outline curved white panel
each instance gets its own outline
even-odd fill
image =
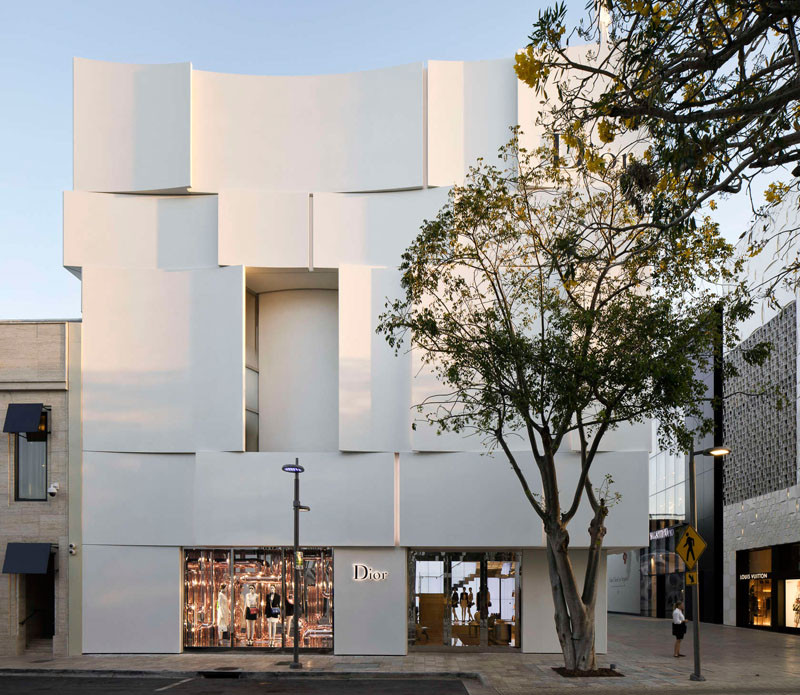
[[[64,266],[81,267],[91,265],[155,269],[211,268],[217,266],[217,196],[152,196],[92,193],[81,191],[65,191],[64,196]]]
[[[404,546],[450,547],[541,547],[544,543],[542,523],[527,499],[513,470],[502,452],[484,454],[463,452],[448,454],[400,454],[400,542]],[[614,481],[610,491],[622,494],[621,503],[613,506],[606,520],[608,532],[604,539],[605,549],[646,546],[647,528],[640,521],[647,518],[648,492],[648,454],[644,452],[599,454],[592,466],[591,481],[597,487],[601,486],[605,474],[611,475]],[[569,508],[579,473],[579,458],[567,453],[556,455],[562,506]],[[570,522],[570,548],[586,548],[589,542],[588,528],[590,519],[589,507],[584,495],[579,511]],[[531,454],[519,452],[516,456],[534,493],[541,494],[541,480]]]
[[[259,295],[259,447],[261,451],[338,451],[338,293],[333,290],[309,290],[268,292]]]
[[[391,546],[393,542],[394,516],[393,512],[394,466],[392,454],[305,453],[301,452],[273,453],[262,452],[245,454],[202,452],[197,454],[194,496],[195,539],[198,545],[222,546],[239,545],[291,545],[293,541],[292,501],[293,497],[293,476],[281,470],[282,465],[293,462],[296,454],[306,470],[300,477],[302,503],[311,507],[311,511],[300,518],[301,544],[315,546]]]
[[[400,272],[395,270],[357,266],[343,266],[339,271],[339,449],[349,451],[408,451],[411,447],[411,407],[410,394],[411,360],[405,349],[396,357],[383,336],[375,333],[376,319],[384,309],[386,298],[400,296]]]
[[[252,267],[295,267],[306,268],[309,264],[309,234],[310,200],[308,193],[275,192],[259,190],[239,190],[229,189],[219,193],[219,265],[244,265]]]
[[[83,270],[83,445],[85,450],[135,452],[190,452],[202,450],[244,450],[244,271],[239,266],[204,270],[172,271],[88,267]]]
[[[428,61],[428,184],[436,186],[451,185],[462,182],[469,167],[476,165],[478,157],[482,157],[489,163],[498,164],[497,149],[511,138],[510,127],[516,124],[518,119],[517,98],[518,83],[512,58],[495,60],[469,62],[451,61]],[[521,88],[532,91],[520,82]]]
[[[214,192],[229,188],[260,188],[278,191],[361,191],[420,187],[423,182],[423,64],[416,64],[347,74],[312,76],[254,76],[192,71],[192,187],[199,191]]]
[[[401,454],[400,459],[400,546],[441,548],[454,547],[520,547],[543,546],[543,525],[527,500],[513,471],[501,455],[483,455],[476,453],[434,454]],[[535,490],[539,478],[530,454],[521,455],[519,459],[531,476],[531,487]]]
[[[74,62],[74,189],[79,190],[117,192],[180,189],[190,186],[191,63],[144,65],[114,63],[76,58]]]
[[[194,484],[195,456],[190,454],[130,454],[86,451],[83,455],[82,470],[82,514],[83,542],[89,544],[162,545],[190,545],[194,543]]]
[[[181,553],[178,547],[137,547],[114,545],[86,545],[79,549],[83,556],[82,618],[83,653],[176,653],[181,651],[182,604],[181,599]]]
[[[400,264],[402,254],[418,234],[425,219],[433,219],[447,201],[449,188],[438,188],[416,191],[356,195],[336,194],[314,194],[313,245],[313,266],[319,268],[337,267],[346,264],[385,266],[396,269]]]

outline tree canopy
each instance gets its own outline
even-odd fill
[[[733,250],[710,220],[684,227],[665,244],[661,230],[643,221],[638,207],[627,200],[618,182],[626,172],[588,157],[568,166],[547,147],[528,153],[515,137],[505,149],[499,167],[479,162],[462,186],[456,186],[437,218],[426,222],[401,259],[403,297],[388,303],[377,328],[396,349],[409,342],[441,384],[441,392],[419,405],[428,421],[442,431],[473,432],[503,452],[546,532],[558,632],[568,668],[590,669],[594,666],[593,632],[597,574],[606,516],[615,498],[611,480],[593,479],[591,473],[603,436],[623,423],[658,418],[663,432],[686,447],[691,441],[685,418],[692,415],[706,429],[712,426],[701,411],[706,388],[701,375],[710,368],[719,337],[709,315],[724,303],[729,329],[747,308],[746,296],[733,291],[722,296],[714,290],[721,284],[735,288],[741,265],[734,260]],[[592,512],[587,570],[580,592],[567,554],[570,541],[567,527],[584,499]],[[556,456],[570,438],[579,443],[580,478],[562,507]],[[542,486],[533,485],[518,458],[520,436],[533,459]]]
[[[589,3],[587,20],[571,30],[566,26],[566,6],[561,2],[541,12],[533,27],[528,48],[517,56],[516,69],[519,78],[542,93],[552,89],[559,99],[550,99],[543,117],[547,129],[560,133],[581,129],[587,136],[579,145],[588,149],[628,137],[641,138],[646,144],[643,156],[630,158],[628,177],[622,181],[662,228],[687,222],[703,204],[715,205],[719,197],[749,189],[756,176],[769,183],[762,215],[781,202],[800,179],[800,60],[797,34],[800,8],[799,0],[601,0],[602,6]],[[750,254],[758,251],[762,243],[757,233],[751,239]],[[581,51],[571,41],[592,42],[595,48]],[[797,270],[797,262],[791,261],[787,270]]]

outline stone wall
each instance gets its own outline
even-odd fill
[[[58,546],[56,565],[54,655],[67,654],[68,616],[68,467],[68,421],[66,368],[67,354],[67,327],[64,322],[26,323],[0,323],[0,422],[4,422],[8,403],[40,403],[51,406],[50,427],[47,450],[48,483],[58,482],[60,487],[57,496],[46,501],[16,501],[14,489],[15,434],[0,433],[0,565],[4,562],[7,543],[12,542],[45,542]],[[26,644],[25,628],[18,625],[25,617],[25,575],[1,574],[0,579],[0,655],[14,655],[24,651]]]
[[[736,625],[736,551],[790,543],[800,542],[800,485],[794,485],[785,489],[741,501],[723,508],[724,543],[723,567],[723,610],[724,624]]]

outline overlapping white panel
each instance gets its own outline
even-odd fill
[[[118,192],[181,189],[190,186],[191,118],[191,64],[142,65],[114,63],[76,58],[74,62],[74,189],[79,190]]]
[[[543,545],[542,523],[527,500],[513,471],[502,455],[483,455],[476,453],[438,454],[404,454],[400,453],[400,545],[412,547],[518,547]],[[539,479],[531,456],[520,455],[519,459],[532,482]]]
[[[411,361],[405,347],[397,357],[383,336],[375,333],[377,318],[382,311],[387,297],[396,298],[400,292],[399,271],[363,266],[343,266],[339,271],[339,449],[353,451],[408,451],[410,447],[411,424],[410,395]]]
[[[424,363],[420,349],[414,347],[411,351],[411,399],[414,428],[411,433],[411,448],[416,451],[425,452],[448,452],[463,451],[480,452],[485,450],[482,438],[469,430],[459,433],[440,430],[437,425],[429,424],[426,419],[429,414],[443,417],[457,411],[457,406],[452,406],[447,402],[449,389],[437,379],[431,366]],[[514,450],[530,451],[527,439],[514,436],[508,438],[509,446]],[[418,405],[423,405],[423,412],[417,410]]]
[[[598,450],[606,452],[619,451],[628,451],[649,452],[653,449],[652,434],[652,422],[648,420],[640,423],[623,423],[615,429],[607,431],[602,438]],[[571,432],[569,436],[570,447],[572,451],[580,451],[580,438],[578,432]],[[590,435],[588,439],[590,447],[593,439]]]
[[[83,653],[176,653],[181,651],[182,618],[181,586],[181,555],[180,548],[85,544],[80,548],[83,558],[82,615]]]
[[[648,545],[647,525],[641,521],[648,518],[648,497],[649,455],[647,451],[635,452],[610,452],[597,455],[590,470],[590,479],[594,489],[603,488],[602,493],[612,503],[614,492],[621,495],[620,501],[613,504],[605,521],[607,533],[602,543],[606,549],[640,547]],[[580,465],[578,456],[564,456],[558,458],[558,476],[561,505],[564,510],[570,507],[580,471]],[[589,539],[587,531],[592,516],[589,504],[584,493],[578,512],[570,523],[572,547],[585,547]],[[605,475],[611,476],[613,483],[606,487]]]
[[[398,268],[402,254],[418,234],[424,219],[433,219],[447,201],[449,188],[439,188],[414,191],[360,195],[314,194],[313,248],[313,265],[320,268],[337,267],[346,264],[371,265]]]
[[[469,167],[476,165],[479,156],[491,163],[497,163],[497,149],[511,138],[510,127],[517,123],[517,80],[511,59],[469,62],[443,61],[428,61],[428,183],[437,187],[461,183]]]
[[[232,188],[258,188],[277,191],[362,191],[420,187],[423,182],[423,64],[416,64],[347,74],[312,76],[249,76],[196,71],[192,72],[192,185],[195,190],[211,192]]]
[[[65,191],[64,199],[64,266],[76,267],[94,265],[132,268],[165,269],[209,268],[217,266],[217,196],[151,196],[93,193],[82,191]]]
[[[310,199],[308,193],[285,192],[279,193],[261,190],[237,190],[229,189],[219,193],[219,265],[242,265],[267,268],[297,267],[306,268],[309,264],[309,235]]]
[[[270,292],[259,294],[259,447],[261,451],[336,451],[338,447],[338,298],[336,290],[307,289]]]
[[[393,544],[394,523],[393,504],[393,454],[292,453],[248,453],[242,454],[201,452],[196,459],[194,522],[197,544],[210,546],[249,545],[291,545],[293,541],[293,476],[281,470],[281,466],[294,462],[296,455],[306,470],[301,475],[301,502],[312,510],[300,516],[300,539],[302,545],[339,546],[389,546]]]
[[[134,452],[191,452],[199,450],[244,450],[244,272],[242,267],[179,271],[86,267],[83,273],[83,440],[84,450]]]
[[[193,543],[194,471],[196,458],[190,454],[129,454],[85,451],[83,455],[82,479],[83,483],[82,509],[83,543],[90,544],[161,545],[189,545]]]

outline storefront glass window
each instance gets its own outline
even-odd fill
[[[795,579],[784,580],[785,612],[785,625],[790,628],[796,629],[800,629],[800,578]]]
[[[184,646],[189,647],[207,647],[230,646],[230,637],[229,630],[231,614],[230,550],[187,550],[185,554],[184,593]]]
[[[770,579],[750,579],[748,586],[748,602],[749,624],[752,626],[771,626],[772,598],[771,587],[772,583]]]
[[[411,552],[409,566],[410,640],[413,645],[424,647],[458,647],[519,646],[517,617],[520,604],[519,553],[485,553],[481,552],[447,553]]]
[[[292,623],[295,607],[295,596],[292,568],[292,550],[283,548],[252,548],[248,549],[186,549],[184,559],[184,647],[236,647],[287,648],[293,646]],[[333,562],[330,549],[303,549],[303,564],[300,574],[300,605],[299,624],[300,646],[304,648],[333,648],[332,590]]]

